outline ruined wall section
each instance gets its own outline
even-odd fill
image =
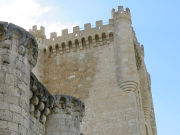
[[[58,123],[60,119],[51,119],[52,125],[50,125],[46,122],[47,118],[52,116],[57,107],[57,103],[63,106],[64,111],[60,113],[56,112],[57,116],[66,119],[62,121],[59,127],[67,130],[68,134],[80,135],[80,129],[79,127],[83,114],[85,108],[83,103],[79,100],[75,98],[67,96],[67,102],[63,103],[59,103],[59,97],[63,97],[61,95],[53,96],[39,81],[36,77],[31,71],[37,62],[38,50],[37,43],[34,37],[28,32],[22,28],[13,24],[5,22],[0,22],[0,135],[46,135],[46,132],[49,127],[56,127],[57,125],[53,123]],[[51,135],[64,134],[64,131],[59,130],[57,131],[51,131],[50,133]],[[72,120],[67,118],[72,117]],[[69,124],[66,123],[67,119]]]
[[[47,121],[47,126],[46,135],[60,135],[58,134],[67,135],[81,135],[80,126],[84,112],[85,107],[83,103],[78,99],[74,97],[65,95],[56,95],[54,96],[55,102],[55,106],[54,104],[53,110],[51,114],[48,118]]]
[[[0,134],[7,135],[20,135],[18,134],[27,135],[29,132],[29,125],[30,121],[29,116],[30,118],[29,110],[30,106],[29,105],[31,95],[30,88],[30,73],[32,69],[36,64],[37,56],[38,53],[37,44],[34,38],[26,31],[22,28],[13,24],[5,22],[0,22]]]
[[[46,126],[47,117],[49,116],[53,109],[52,109],[54,105],[55,101],[54,97],[50,94],[48,90],[42,85],[33,73],[31,73],[30,78],[30,90],[32,94],[31,98],[30,99],[30,108],[29,112],[30,118],[29,132],[28,135],[45,135],[46,128],[47,124]]]

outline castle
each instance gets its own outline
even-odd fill
[[[91,27],[90,23],[84,25],[84,30],[80,30],[79,26],[74,27],[72,33],[68,33],[68,29],[62,30],[62,36],[57,36],[56,32],[50,33],[50,39],[46,39],[45,29],[42,25],[39,30],[37,26],[33,26],[28,32],[19,26],[5,22],[0,22],[0,135],[157,135],[153,105],[151,91],[151,85],[150,76],[146,69],[144,58],[144,47],[138,42],[132,26],[130,11],[127,7],[124,11],[123,6],[119,6],[117,11],[112,9],[109,24],[103,25],[103,21],[96,21],[96,27]]]

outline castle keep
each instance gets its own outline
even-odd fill
[[[62,35],[58,37],[56,32],[51,33],[49,39],[46,38],[45,29],[42,25],[39,30],[37,26],[33,26],[28,32],[22,28],[18,26],[4,22],[0,22],[0,135],[157,135],[151,90],[151,85],[150,76],[146,69],[144,58],[144,47],[138,42],[132,26],[130,11],[128,8],[124,10],[123,6],[119,6],[117,11],[112,8],[111,17],[108,24],[104,25],[102,21],[96,21],[96,27],[92,27],[90,23],[84,25],[84,30],[80,30],[79,26],[74,27],[72,33],[68,33],[68,29],[62,30]]]

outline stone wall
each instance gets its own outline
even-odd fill
[[[46,135],[56,135],[60,134],[65,135],[79,135],[81,134],[80,129],[80,124],[82,120],[83,114],[84,116],[84,111],[85,107],[83,103],[78,99],[71,96],[61,95],[56,95],[55,98],[56,101],[53,110],[53,112],[49,117],[47,121],[47,130]]]
[[[73,33],[68,33],[67,29],[62,31],[62,35],[58,37],[55,32],[51,33],[50,39],[45,39],[44,29],[37,30],[36,26],[30,31],[36,38],[40,47],[39,64],[35,69],[35,72],[46,87],[54,94],[60,94],[71,95],[84,101],[86,107],[85,116],[81,127],[84,135],[107,135],[115,134],[132,135],[156,135],[155,116],[154,118],[152,99],[150,89],[150,84],[144,62],[144,52],[143,47],[138,42],[134,31],[131,25],[131,15],[129,9],[124,10],[122,6],[119,6],[116,12],[114,8],[111,13],[112,15],[108,25],[103,25],[101,20],[96,22],[96,27],[92,28],[90,24],[85,24],[85,29],[80,31],[79,26],[73,28]]]
[[[58,122],[60,122],[59,128],[66,129],[66,134],[68,135],[72,134],[76,135],[80,135],[80,123],[82,119],[83,113],[85,108],[83,103],[79,100],[70,96],[66,96],[58,95],[54,96],[43,86],[32,72],[31,72],[37,61],[38,51],[38,47],[35,39],[31,34],[20,27],[6,22],[0,22],[0,135],[45,135],[50,135],[65,134],[64,130],[53,131],[49,131],[51,127],[56,127]],[[60,97],[66,97],[67,102],[63,103],[60,103]],[[60,119],[53,119],[54,113],[59,117],[64,119],[64,121],[59,121]],[[63,112],[57,112],[57,106],[63,106]],[[48,117],[49,117],[51,122],[51,126],[46,122]],[[70,124],[73,125],[73,126],[68,125]]]
[[[33,67],[35,66],[37,57],[37,44],[33,37],[27,32],[23,29],[15,25],[4,22],[0,22],[0,101],[0,134],[5,135],[17,135],[21,134],[24,135],[28,134],[30,120],[29,109],[29,103],[31,95],[30,89],[30,73]]]

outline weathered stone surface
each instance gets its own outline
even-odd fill
[[[112,10],[111,17],[109,24],[103,25],[101,21],[96,21],[96,28],[91,28],[91,24],[85,24],[85,30],[80,30],[79,26],[73,27],[73,33],[68,33],[68,29],[62,30],[62,36],[58,37],[56,32],[51,33],[50,39],[46,39],[44,26],[37,30],[37,26],[34,26],[30,33],[18,26],[5,22],[0,22],[0,135],[86,135],[157,135],[153,105],[152,100],[150,76],[146,68],[144,60],[144,47],[138,43],[135,33],[131,25],[131,17],[129,9],[124,10],[122,6],[118,6],[118,11]],[[33,73],[31,71],[36,64]]]
[[[60,133],[62,134],[73,135],[80,135],[80,124],[82,120],[83,114],[84,116],[84,111],[85,107],[83,103],[78,99],[74,97],[70,96],[62,95],[55,95],[55,102],[54,107],[52,113],[48,118],[47,123],[47,135],[56,135]]]
[[[82,133],[86,135],[110,135],[114,134],[131,135],[145,135],[147,131],[149,135],[156,135],[156,129],[154,113],[151,113],[153,109],[151,93],[148,84],[149,80],[147,74],[144,62],[144,49],[137,40],[135,33],[132,26],[130,10],[128,8],[124,10],[123,6],[119,6],[118,11],[112,10],[109,24],[103,25],[101,20],[96,22],[96,27],[92,29],[91,24],[85,24],[85,30],[80,30],[78,26],[73,28],[73,32],[69,34],[67,29],[63,30],[61,36],[57,36],[56,32],[51,33],[50,39],[45,38],[45,29],[41,27],[39,31],[36,26],[30,31],[37,39],[39,47],[39,52],[38,63],[33,71],[36,75],[47,88],[51,92],[54,94],[58,94],[71,95],[82,100],[85,104],[86,107],[85,114],[82,124]],[[55,108],[54,111],[59,112],[59,108]],[[67,110],[67,114],[71,112],[71,110]]]
[[[1,95],[0,116],[0,124],[4,123],[4,126],[0,125],[0,134],[7,135],[17,135],[21,134],[23,135],[27,135],[27,131],[29,127],[28,123],[29,123],[29,112],[30,90],[30,73],[32,69],[35,65],[37,60],[37,56],[38,50],[36,41],[33,36],[22,28],[13,24],[5,22],[0,22],[0,79],[0,91]]]

